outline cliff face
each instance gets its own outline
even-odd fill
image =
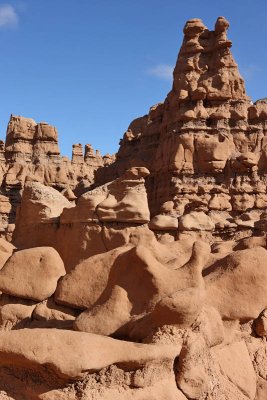
[[[151,107],[149,114],[132,122],[123,137],[117,157],[102,156],[90,146],[73,145],[72,160],[60,156],[56,129],[45,123],[36,124],[32,119],[12,116],[8,125],[6,143],[0,143],[1,194],[0,199],[1,230],[13,243],[0,238],[0,400],[149,400],[267,400],[267,268],[266,232],[267,226],[267,165],[266,160],[267,102],[262,100],[252,104],[245,92],[244,84],[230,51],[231,44],[226,35],[228,22],[219,16],[214,31],[209,31],[199,19],[187,21],[184,30],[185,35],[174,72],[173,86],[164,103]]]
[[[160,213],[165,202],[174,201],[172,212],[178,216],[194,211],[204,211],[219,228],[228,229],[250,228],[254,227],[253,219],[258,221],[267,204],[266,188],[267,100],[258,100],[254,105],[246,95],[244,82],[240,75],[230,49],[232,44],[227,37],[228,22],[222,17],[218,17],[214,31],[209,31],[200,20],[194,19],[187,22],[184,28],[184,38],[173,74],[173,87],[164,102],[151,107],[149,114],[133,121],[130,125],[121,142],[116,161],[103,173],[101,167],[97,172],[97,178],[100,182],[118,175],[131,166],[146,166],[151,172],[146,184],[152,217]],[[228,227],[219,223],[221,218],[225,220],[226,212],[228,216]]]
[[[76,196],[72,191],[76,189],[78,195],[82,193],[92,185],[94,181],[94,174],[96,169],[107,165],[113,161],[114,157],[109,155],[102,157],[98,151],[95,152],[89,144],[85,146],[85,153],[81,144],[74,144],[72,152],[72,160],[61,156],[58,143],[58,134],[56,128],[44,122],[36,123],[33,119],[11,115],[7,129],[6,142],[0,142],[0,179],[1,183],[0,206],[0,230],[2,234],[10,236],[14,227],[17,206],[21,203],[21,195],[26,179],[36,181],[64,192],[66,197],[70,200],[75,200]]]
[[[116,156],[107,155],[103,157],[89,145],[85,145],[85,153],[80,144],[73,145],[72,160],[60,156],[56,129],[45,123],[36,124],[33,120],[20,117],[11,116],[7,131],[6,143],[0,146],[0,162],[2,185],[0,202],[1,228],[3,232],[12,231],[16,209],[21,199],[21,193],[26,177],[65,192],[65,196],[70,200],[93,188],[118,178],[130,167],[147,167],[150,172],[146,185],[153,229],[167,231],[177,225],[173,218],[181,221],[180,227],[184,231],[183,218],[205,218],[206,223],[200,227],[213,232],[213,236],[237,238],[250,235],[258,231],[264,224],[267,201],[266,187],[267,179],[267,101],[263,99],[253,104],[246,94],[244,84],[230,50],[232,43],[227,37],[228,22],[223,17],[219,17],[212,32],[198,18],[187,22],[184,28],[184,37],[173,75],[173,87],[164,102],[151,107],[149,114],[133,121],[124,135]]]

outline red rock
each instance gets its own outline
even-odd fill
[[[8,260],[0,271],[0,289],[3,293],[18,297],[39,301],[45,300],[53,294],[56,290],[57,282],[61,276],[65,275],[65,270],[64,265],[59,255],[53,248],[45,247],[28,249],[15,252]]]
[[[60,155],[56,128],[46,123],[12,115],[7,130],[6,142],[0,141],[0,235],[13,242],[17,248],[0,238],[0,331],[0,399],[76,400],[80,399],[111,400],[161,400],[190,399],[231,400],[265,399],[267,370],[266,323],[267,254],[266,249],[267,214],[266,176],[267,170],[267,100],[262,99],[252,103],[246,94],[244,82],[231,53],[232,42],[227,38],[228,22],[224,17],[218,17],[214,30],[210,30],[197,18],[187,21],[184,28],[184,37],[173,73],[173,86],[165,100],[151,107],[148,114],[131,122],[123,137],[117,155],[102,155],[90,145],[73,144],[72,160]]]

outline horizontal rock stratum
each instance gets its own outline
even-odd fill
[[[224,17],[218,17],[214,30],[209,30],[199,18],[187,21],[184,28],[184,37],[174,70],[172,89],[163,102],[151,107],[148,114],[131,122],[121,141],[117,154],[102,156],[90,146],[73,145],[72,161],[60,155],[56,128],[46,123],[12,115],[7,130],[6,142],[1,142],[0,155],[1,185],[0,208],[0,400],[249,400],[267,400],[267,211],[267,99],[252,103],[245,91],[245,85],[231,52],[232,42],[227,38],[228,22]]]

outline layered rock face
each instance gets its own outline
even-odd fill
[[[73,144],[72,160],[60,155],[58,143],[58,134],[56,128],[44,122],[37,123],[32,119],[11,115],[7,130],[6,140],[5,144],[1,141],[0,152],[0,179],[1,183],[0,206],[0,230],[2,234],[10,237],[15,220],[16,208],[20,203],[22,190],[24,187],[26,177],[52,187],[60,191],[65,190],[65,196],[70,200],[75,200],[76,196],[71,191],[77,188],[78,193],[82,192],[90,187],[94,181],[94,173],[97,168],[105,166],[112,162],[114,157],[109,155],[102,157],[98,151],[94,152],[93,148],[89,144],[85,146],[85,153],[81,144]]]
[[[124,136],[116,160],[110,156],[102,157],[87,144],[84,155],[81,144],[74,144],[72,162],[59,156],[56,131],[52,126],[19,117],[12,117],[9,125],[6,146],[2,145],[1,167],[3,172],[2,190],[6,190],[7,204],[17,207],[12,196],[16,190],[20,195],[12,243],[0,238],[0,400],[127,400],[265,400],[267,396],[267,285],[265,123],[267,119],[267,102],[261,101],[252,104],[245,93],[244,84],[230,51],[231,42],[225,37],[229,22],[219,16],[214,31],[209,31],[199,19],[187,21],[184,30],[185,36],[174,72],[174,85],[165,102],[152,108],[149,115],[134,121]],[[60,174],[60,167],[66,174],[66,181]]]
[[[246,94],[244,84],[230,50],[232,44],[226,34],[229,23],[221,16],[216,23],[214,31],[209,31],[199,19],[187,21],[184,30],[184,38],[174,71],[173,86],[164,103],[151,107],[149,114],[132,122],[124,135],[117,156],[102,156],[89,145],[85,145],[85,152],[80,144],[73,145],[72,160],[59,156],[56,129],[44,123],[36,124],[33,120],[12,116],[7,131],[6,146],[2,145],[2,161],[1,166],[3,179],[0,209],[5,230],[8,222],[14,223],[15,210],[20,201],[20,190],[24,185],[25,177],[29,175],[44,184],[65,192],[66,197],[71,200],[92,188],[113,181],[131,167],[147,167],[151,173],[146,182],[150,212],[152,217],[151,228],[161,231],[204,231],[216,237],[241,238],[257,233],[264,224],[267,201],[266,188],[266,139],[267,101],[263,99],[253,104]]]
[[[265,218],[264,211],[266,207],[266,138],[267,100],[258,100],[254,105],[246,94],[244,84],[230,50],[232,44],[226,34],[229,23],[221,16],[216,23],[214,31],[209,31],[199,19],[189,20],[184,27],[184,38],[174,71],[173,86],[164,103],[153,106],[148,115],[133,121],[122,139],[115,163],[109,167],[110,177],[118,175],[131,166],[145,166],[151,171],[146,185],[148,193],[150,210],[152,214],[154,227],[162,228],[164,224],[160,215],[166,215],[166,226],[175,228],[176,224],[169,217],[181,217],[181,229],[214,231],[217,236],[225,236],[226,232],[233,238],[248,234],[248,230],[257,230],[259,221]],[[196,213],[204,212],[207,216],[205,224],[194,224]],[[98,179],[102,181],[109,175],[100,168],[97,172]],[[185,228],[182,216],[189,214]],[[171,206],[169,202],[166,211],[166,202],[174,201]],[[198,218],[203,220],[203,214],[198,214]]]

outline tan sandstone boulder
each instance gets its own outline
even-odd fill
[[[0,331],[5,330],[19,329],[29,327],[31,320],[32,313],[36,305],[35,301],[24,299],[19,299],[19,298],[3,294],[0,297]]]
[[[20,211],[19,220],[20,224],[26,225],[33,224],[43,222],[50,222],[54,219],[58,218],[62,212],[64,208],[70,208],[74,206],[60,193],[56,190],[50,187],[45,186],[39,182],[26,181],[25,187],[23,193]]]
[[[96,371],[112,364],[119,363],[140,366],[150,361],[174,359],[180,353],[180,347],[173,345],[149,345],[120,341],[110,338],[92,334],[54,329],[23,329],[21,330],[0,333],[0,361],[1,365],[12,366],[23,366],[25,369],[30,368],[37,370],[44,370],[48,368],[56,375],[64,379],[75,379],[80,378],[87,372],[92,370]]]
[[[165,265],[158,260],[155,250],[141,243],[136,243],[135,247],[130,248],[125,252],[119,255],[112,266],[106,286],[102,294],[95,304],[79,315],[74,324],[74,329],[89,332],[105,335],[126,335],[134,339],[142,339],[148,336],[153,329],[167,324],[183,327],[189,327],[199,314],[204,303],[205,294],[202,270],[209,257],[210,248],[207,244],[199,241],[194,243],[190,260],[181,268],[177,259],[176,266]]]
[[[206,231],[210,231],[214,230],[215,226],[210,217],[203,212],[199,212],[193,211],[179,218],[179,230],[183,231],[183,230],[187,231],[188,230],[199,231],[203,230]]]
[[[141,243],[151,250],[156,259],[170,268],[173,269],[186,263],[190,258],[192,251],[192,241],[177,241],[170,244],[164,245],[158,242],[150,230],[143,228],[137,228],[133,229],[129,229],[129,243],[109,251],[87,258],[81,262],[71,271],[62,278],[59,283],[55,295],[55,299],[57,303],[68,305],[80,309],[90,308],[98,299],[108,285],[109,275],[112,269],[116,270],[118,263],[122,262],[127,270],[131,270],[129,256],[128,251],[134,246]]]
[[[153,230],[160,230],[158,231],[165,230],[174,230],[174,231],[178,229],[178,218],[174,216],[168,215],[162,215],[160,214],[153,217],[149,224],[149,228]]]
[[[265,309],[254,322],[254,329],[258,336],[265,337],[267,337],[267,309]]]
[[[120,247],[120,248],[112,250],[108,252],[88,258],[80,263],[69,273],[64,276],[59,283],[55,295],[55,299],[57,303],[66,305],[80,309],[85,309],[91,307],[99,298],[107,284],[110,271],[118,256],[125,251],[126,251],[124,247]]]
[[[71,308],[56,304],[52,296],[51,298],[47,299],[36,305],[32,313],[32,319],[30,327],[33,328],[47,328],[68,329],[72,329],[74,318],[80,313],[76,310]]]
[[[108,186],[109,193],[106,199],[97,206],[97,215],[101,221],[115,221],[126,222],[145,223],[150,220],[150,214],[148,206],[147,195],[144,183],[145,182],[144,178],[150,174],[146,167],[135,167],[126,171],[124,175],[113,182]]]
[[[214,348],[213,351],[216,357],[219,362],[222,371],[235,386],[246,396],[250,399],[253,400],[255,399],[256,391],[256,375],[246,346],[244,340],[239,342],[232,343],[222,348]]]
[[[267,307],[267,298],[266,294],[267,280],[267,251],[262,247],[256,247],[249,249],[236,251],[221,259],[206,270],[206,274],[205,281],[207,293],[207,299],[208,303],[214,306],[219,312],[223,319],[238,320],[245,322],[257,318],[261,311]]]
[[[38,247],[34,248],[18,251],[8,260],[0,272],[0,289],[3,293],[23,298],[39,301],[45,300],[55,292],[58,279],[65,274],[65,270],[64,265],[59,255],[55,249],[48,247]]]
[[[13,253],[14,249],[15,251],[15,246],[14,246],[9,242],[2,238],[0,238],[0,269],[3,267],[5,263]]]

